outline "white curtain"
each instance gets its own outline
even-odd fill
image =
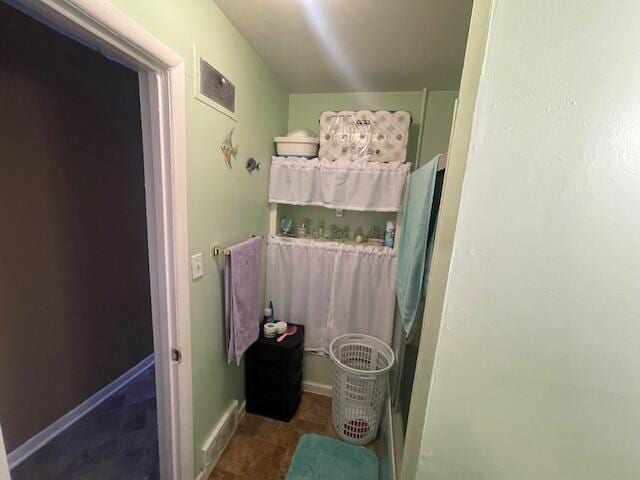
[[[267,294],[274,304],[277,318],[305,325],[306,349],[327,352],[329,344],[335,337],[345,333],[360,333],[374,336],[390,344],[392,339],[395,299],[394,285],[397,261],[395,252],[391,249],[365,245],[348,245],[340,243],[270,237],[268,247]]]
[[[270,173],[269,194],[269,202],[299,205],[313,205],[331,208],[343,208],[348,210],[394,212],[402,210],[403,204],[403,192],[409,170],[409,164],[397,162],[391,163],[340,160],[333,162],[328,160],[273,157]]]
[[[276,319],[305,325],[306,348],[312,350],[320,350],[324,349],[329,311],[329,302],[334,265],[334,251],[311,247],[309,242],[302,241],[298,242],[270,237],[268,245],[267,278],[267,296],[273,301]]]
[[[396,257],[391,255],[391,250],[372,247],[361,249],[357,247],[353,249],[342,249],[337,252],[332,283],[332,306],[328,321],[327,336],[331,339],[346,333],[358,333],[370,335],[378,338],[390,345],[392,340],[395,299]]]

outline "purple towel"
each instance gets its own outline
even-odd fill
[[[259,338],[261,306],[261,269],[262,237],[255,237],[230,247],[230,254],[225,259],[225,321],[228,351],[228,362],[231,363],[235,359],[238,366],[244,352]]]

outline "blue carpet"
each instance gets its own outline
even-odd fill
[[[306,434],[300,440],[295,452],[287,475],[285,480],[378,480],[378,460],[375,454],[365,447],[357,446],[338,440],[314,434]]]
[[[150,366],[133,380],[101,403],[67,429],[61,432],[11,471],[11,479],[19,480],[159,480],[157,419],[154,366]]]

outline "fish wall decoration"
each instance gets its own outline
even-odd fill
[[[221,150],[226,164],[228,169],[231,170],[232,168],[231,158],[236,159],[238,152],[238,145],[234,146],[232,142],[232,138],[235,128],[233,128],[230,132],[226,140],[221,146]]]

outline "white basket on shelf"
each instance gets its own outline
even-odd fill
[[[329,350],[330,356],[335,366],[334,382],[332,396],[332,422],[337,434],[342,440],[359,445],[366,445],[376,438],[383,409],[385,396],[387,392],[389,372],[395,361],[393,350],[385,343],[374,337],[358,334],[346,334],[336,338],[331,342]]]

